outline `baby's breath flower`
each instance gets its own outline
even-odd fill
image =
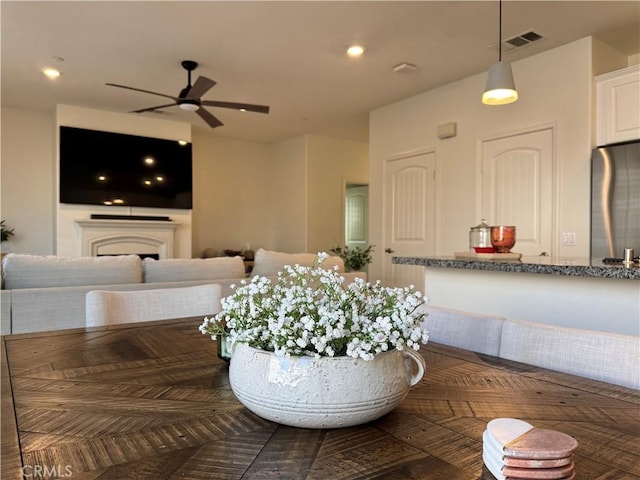
[[[421,325],[426,314],[417,309],[426,301],[421,293],[414,291],[413,287],[395,288],[383,287],[379,281],[371,285],[359,277],[346,286],[336,267],[328,270],[320,266],[329,255],[321,251],[310,268],[299,265],[285,266],[275,281],[257,275],[249,281],[243,280],[232,286],[232,294],[222,299],[222,311],[213,317],[206,317],[198,330],[214,338],[223,333],[229,334],[232,344],[241,342],[262,350],[272,351],[279,355],[347,356],[369,360],[376,354],[392,349],[417,348],[428,342],[428,333]]]

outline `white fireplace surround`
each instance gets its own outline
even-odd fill
[[[98,219],[83,219],[74,221],[80,227],[81,247],[80,256],[89,256],[127,254],[133,254],[158,255],[159,259],[174,258],[175,230],[180,226],[180,222],[172,221],[142,220]]]

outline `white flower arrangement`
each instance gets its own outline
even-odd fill
[[[426,313],[418,311],[418,307],[426,301],[421,293],[414,291],[413,287],[397,288],[384,287],[378,282],[371,284],[359,278],[344,287],[344,278],[337,271],[337,266],[332,271],[319,266],[329,255],[321,251],[312,266],[285,266],[274,285],[267,277],[255,276],[249,282],[242,280],[240,286],[232,286],[234,292],[222,300],[222,311],[213,317],[206,317],[199,328],[202,334],[210,334],[213,339],[222,334],[228,334],[232,345],[241,342],[255,348],[286,356],[347,356],[371,360],[377,354],[391,349],[418,348],[428,342],[428,333],[421,325]]]

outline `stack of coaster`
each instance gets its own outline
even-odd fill
[[[483,461],[491,473],[499,480],[570,480],[575,478],[573,454],[577,447],[578,443],[573,437],[557,431],[546,429],[536,428],[528,423],[521,420],[506,418],[499,418],[489,422],[483,436]]]

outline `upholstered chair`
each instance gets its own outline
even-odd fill
[[[220,311],[221,287],[217,283],[187,287],[155,289],[132,291],[117,291],[95,290],[89,291],[86,296],[86,323],[87,327],[188,317],[212,315]]]

